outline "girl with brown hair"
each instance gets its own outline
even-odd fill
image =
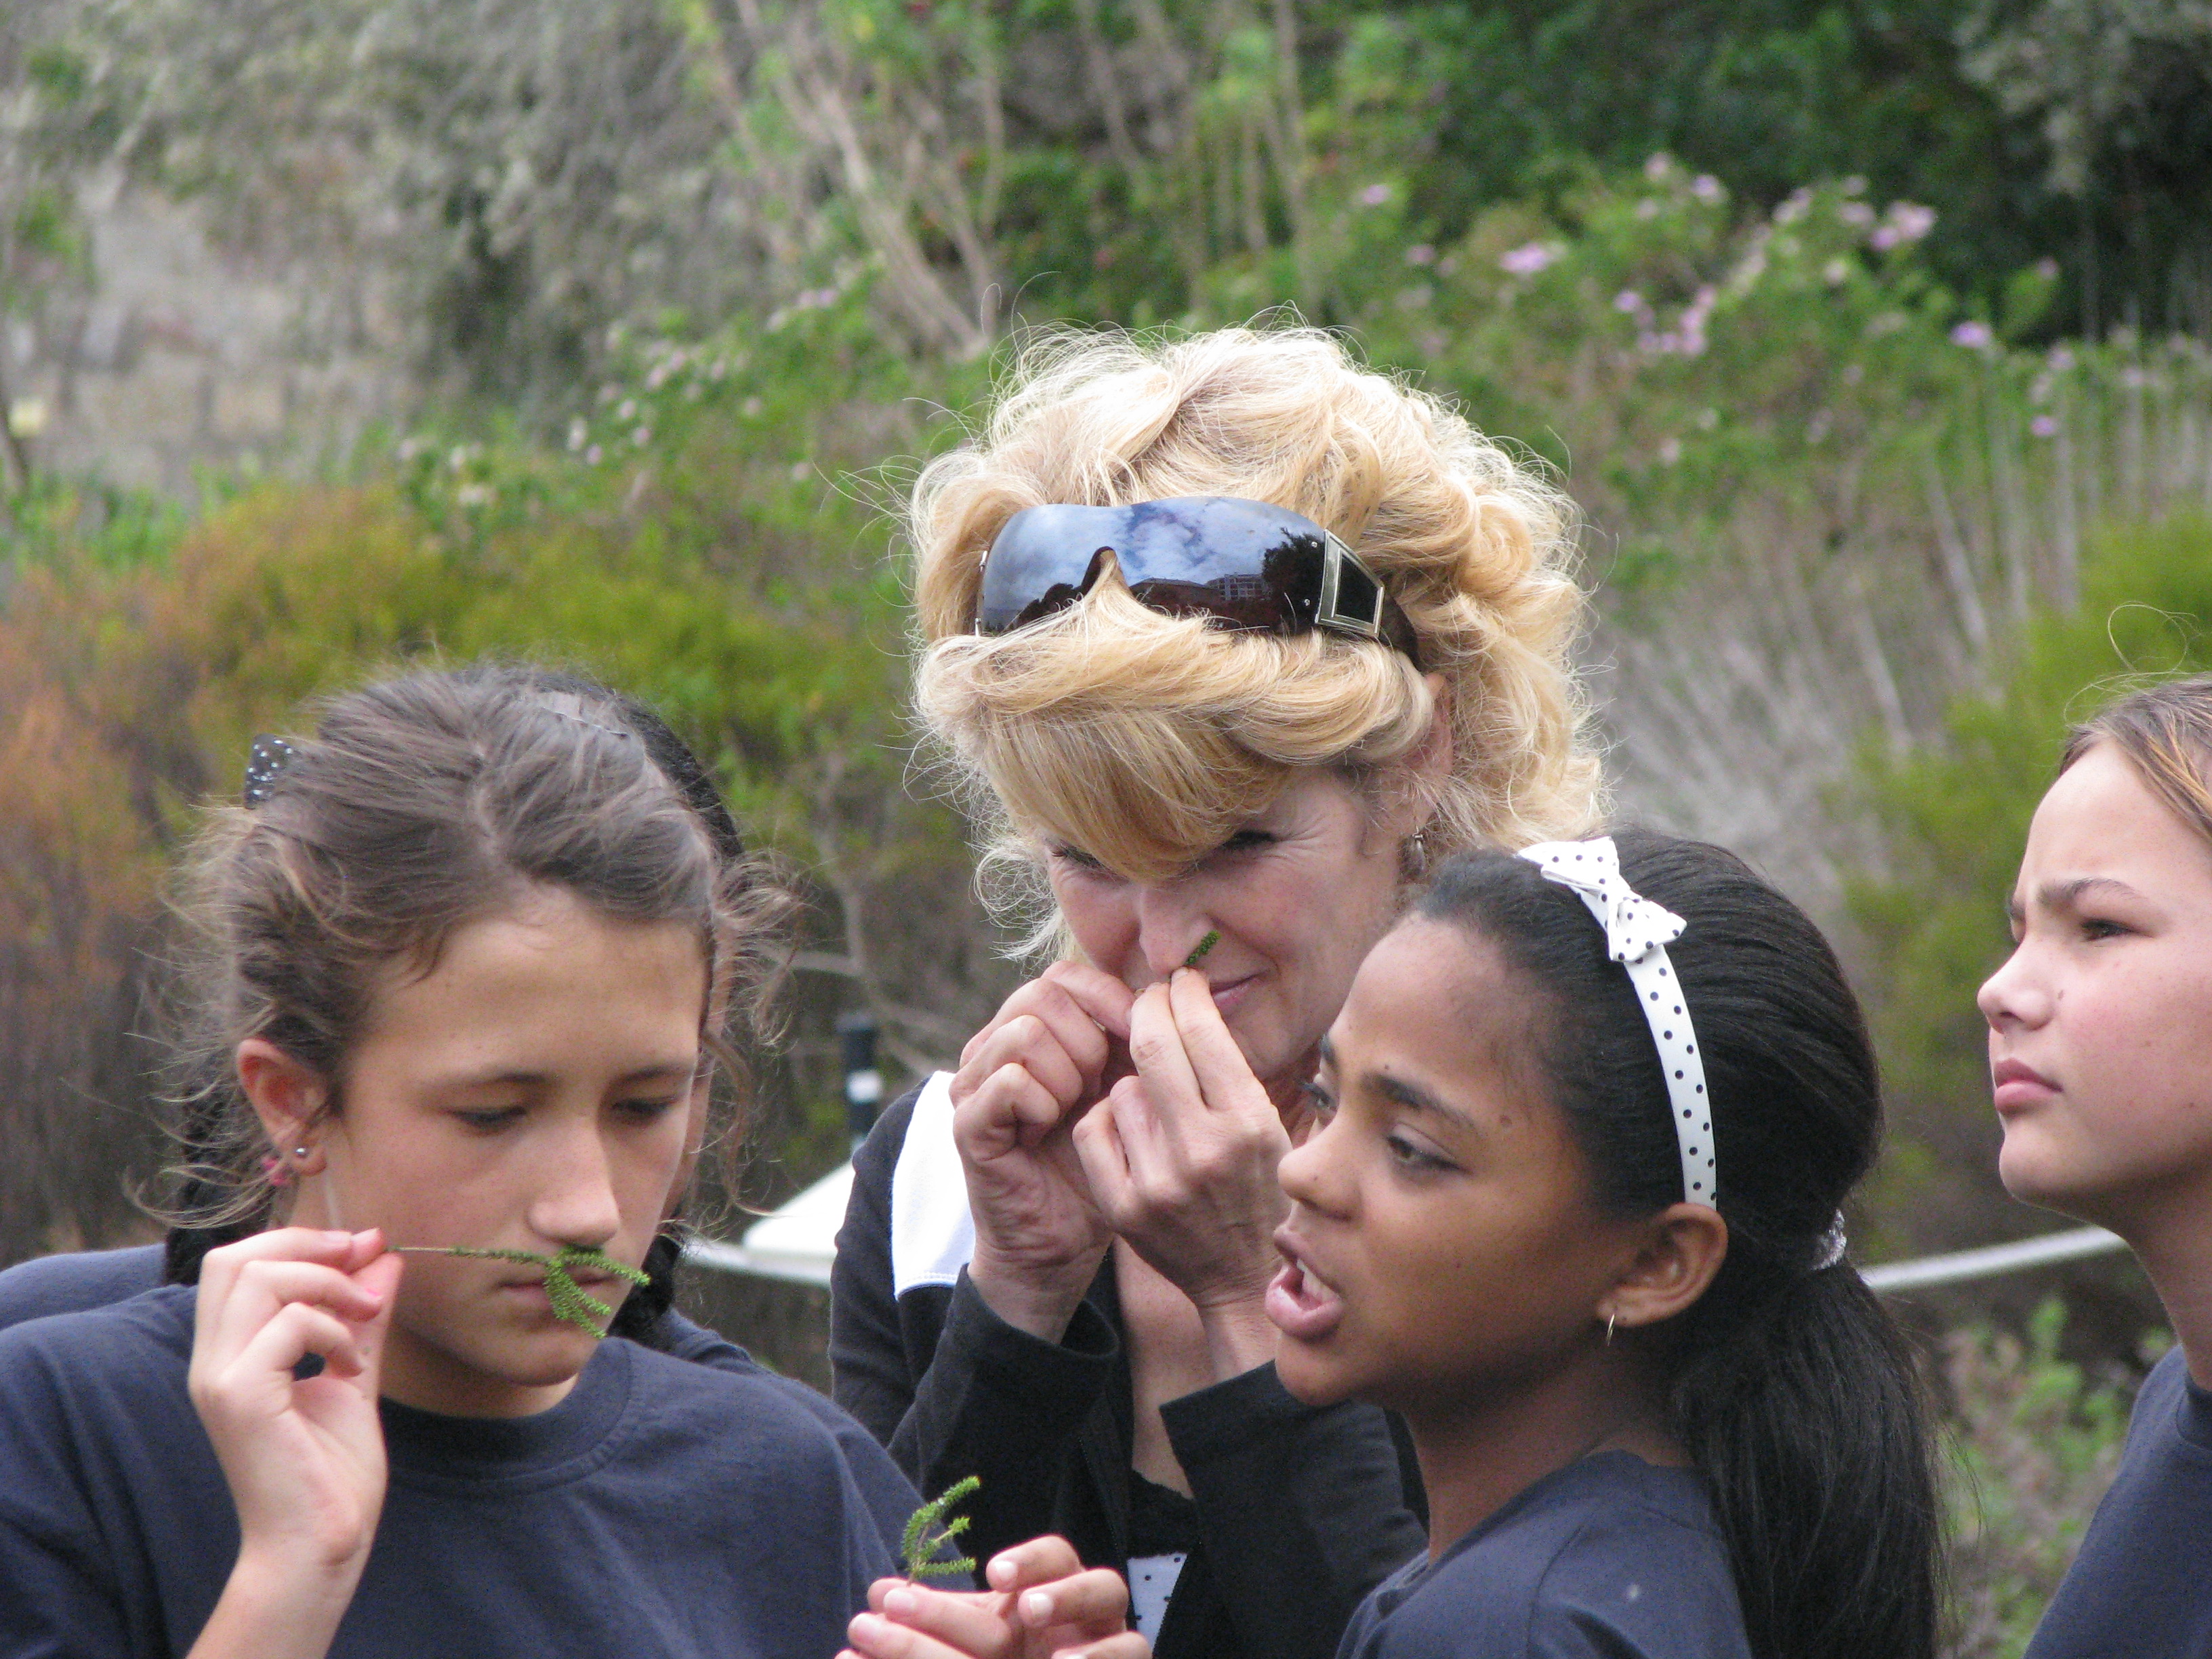
[[[0,1655],[190,1655],[198,1659],[517,1653],[817,1656],[834,1651],[872,1580],[890,1572],[915,1495],[872,1443],[745,1364],[689,1363],[649,1346],[672,1252],[663,1235],[717,1126],[758,1012],[781,908],[687,750],[602,687],[528,668],[417,673],[332,699],[312,735],[258,744],[245,805],[215,811],[188,863],[181,909],[191,930],[179,1059],[193,1139],[194,1212],[172,1241],[169,1283],[125,1301],[18,1324],[0,1334]],[[659,1304],[631,1286],[652,1261]]]

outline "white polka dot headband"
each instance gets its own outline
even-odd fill
[[[1577,842],[1541,843],[1522,849],[1518,855],[1535,864],[1544,878],[1571,889],[1581,897],[1606,932],[1608,955],[1626,969],[1653,1036],[1664,1072],[1680,1160],[1683,1195],[1686,1200],[1712,1206],[1717,1191],[1717,1164],[1710,1099],[1692,1024],[1665,945],[1682,934],[1686,926],[1683,919],[1636,893],[1622,875],[1613,839],[1601,836]]]

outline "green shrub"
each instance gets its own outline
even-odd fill
[[[1952,1331],[1942,1343],[1942,1378],[1948,1402],[1946,1504],[1949,1532],[1954,1659],[2017,1659],[2078,1548],[2091,1516],[2117,1471],[2136,1377],[2123,1369],[2090,1371],[2059,1358],[2064,1307],[2054,1297],[2036,1309],[2023,1338],[1978,1326]]]

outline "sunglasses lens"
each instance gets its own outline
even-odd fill
[[[976,617],[978,630],[991,635],[1022,626],[1072,605],[1090,590],[1110,552],[1132,596],[1150,608],[1172,614],[1201,615],[1234,628],[1295,635],[1317,625],[1327,562],[1327,539],[1316,524],[1285,508],[1226,498],[1188,498],[1103,508],[1053,504],[1024,509],[1010,519],[994,541],[984,566]],[[1381,597],[1371,581],[1347,568],[1352,588],[1340,587],[1340,607],[1370,617]]]
[[[993,635],[1019,627],[1074,603],[1087,591],[1101,563],[1097,554],[1114,546],[1123,515],[1121,509],[1052,505],[1024,509],[1010,519],[992,544],[983,569],[977,612],[978,631]]]

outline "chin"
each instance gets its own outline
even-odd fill
[[[1278,1341],[1275,1365],[1278,1376],[1285,1389],[1304,1406],[1321,1409],[1351,1399],[1353,1387],[1337,1368],[1304,1346],[1282,1337]]]
[[[1999,1179],[2009,1194],[2021,1202],[2084,1221],[2106,1224],[2104,1194],[2095,1182],[2072,1168],[2047,1137],[2030,1125],[2008,1125],[1997,1164]]]

